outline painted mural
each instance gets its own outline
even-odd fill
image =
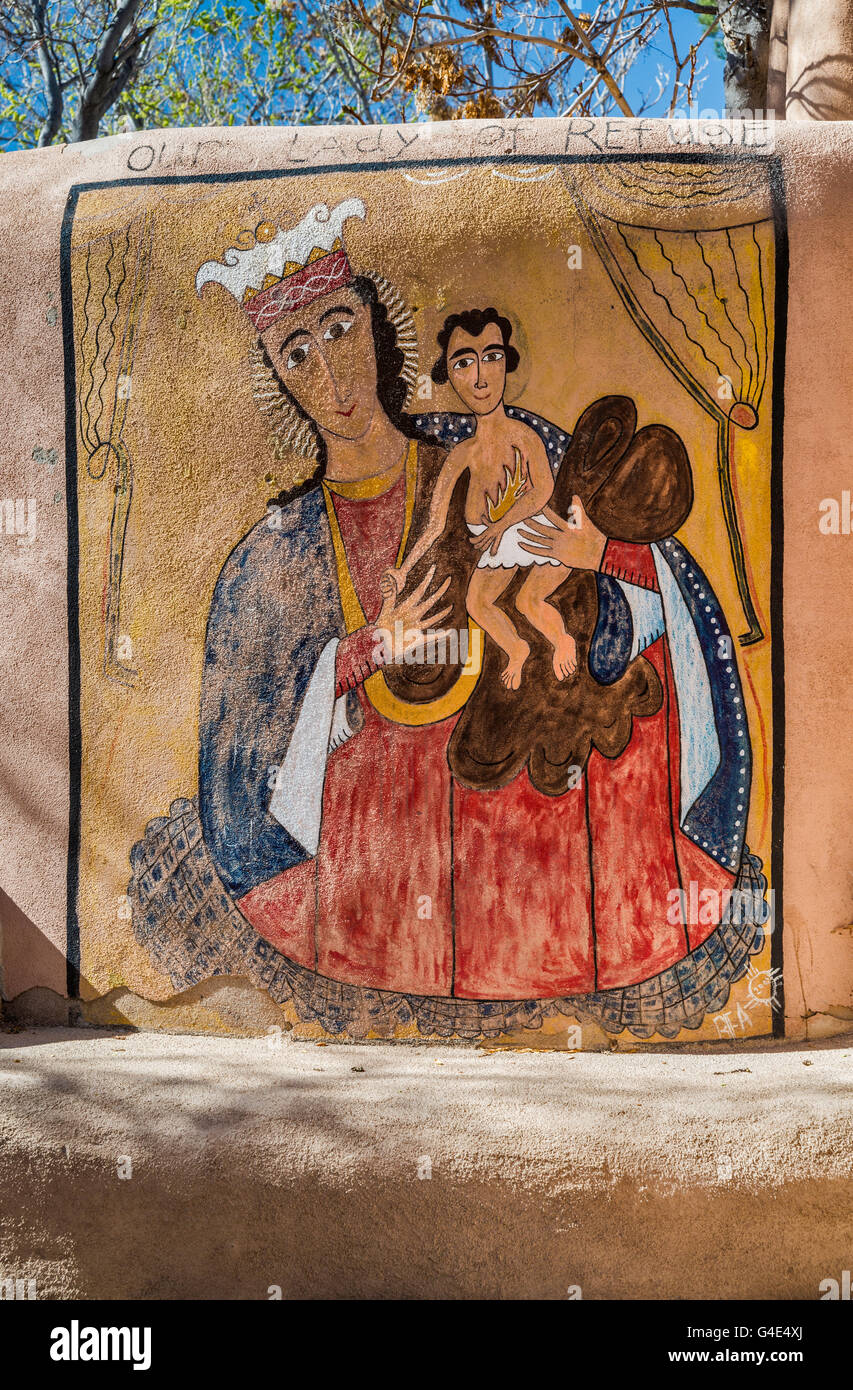
[[[79,820],[71,845],[69,935],[84,998],[120,985],[162,999],[220,974],[261,985],[303,1035],[557,1039],[571,1027],[642,1039],[745,1037],[772,1032],[780,970],[772,907],[778,819],[778,539],[771,520],[780,411],[774,350],[785,229],[772,160],[706,157],[425,165],[107,184],[76,190],[65,261],[73,312],[66,358],[77,486],[75,610],[79,627],[79,688],[71,697],[79,732]]]

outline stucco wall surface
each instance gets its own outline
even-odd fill
[[[329,1017],[262,994],[265,979],[226,962],[225,974],[245,979],[223,1015],[204,1006],[199,974],[164,965],[127,897],[131,850],[148,825],[197,792],[199,695],[205,624],[217,573],[283,480],[245,370],[251,335],[209,307],[219,287],[195,295],[195,271],[270,209],[292,226],[314,199],[364,195],[368,214],[351,235],[352,255],[407,284],[421,342],[418,372],[427,381],[437,328],[467,293],[507,300],[528,355],[517,383],[524,407],[571,430],[587,403],[609,393],[636,398],[642,423],[664,422],[689,442],[698,498],[683,534],[709,570],[735,637],[743,630],[742,600],[751,594],[773,642],[740,648],[756,772],[748,833],[782,906],[759,963],[766,990],[752,1012],[743,975],[727,1037],[779,1034],[810,1040],[846,1030],[853,1015],[850,822],[853,809],[851,528],[853,135],[845,123],[777,123],[775,129],[687,122],[543,120],[375,129],[167,130],[9,156],[0,163],[3,443],[0,453],[0,499],[35,502],[35,535],[0,535],[0,703],[0,962],[5,1000],[39,1002],[64,1022],[70,981],[74,1017],[143,1027],[265,1029],[274,1018],[303,1036],[324,1040]],[[718,490],[716,430],[623,312],[584,231],[567,189],[564,160],[584,179],[609,160],[620,177],[638,161],[694,161],[698,174],[713,155],[716,193],[708,221],[734,228],[745,199],[775,208],[774,275],[788,287],[767,312],[773,361],[755,434],[736,463],[746,561],[737,583]],[[120,512],[109,513],[121,485],[83,472],[85,432],[75,396],[67,397],[68,366],[85,364],[83,246],[105,247],[117,206],[133,219],[137,266],[153,248],[131,398],[118,378],[112,404],[127,406],[128,446],[138,468],[124,551],[123,612],[138,668],[108,663]],[[561,278],[570,233],[582,243],[591,297],[574,299]],[[775,1278],[805,1292],[811,1277],[757,1252],[756,1277],[765,1293]],[[502,1058],[478,1060],[484,1076],[501,1067],[511,1088],[546,1087],[543,1074]],[[659,1147],[660,1173],[698,1161],[682,1127]],[[80,534],[69,532],[66,464],[72,444],[80,455]],[[588,1125],[596,1121],[614,1061],[591,1062]],[[740,1202],[736,1185],[697,1198],[709,1234],[718,1208]],[[841,1058],[821,1052],[808,1068],[788,1055],[783,1065],[804,1085]],[[394,1079],[364,1081],[349,1056],[336,1062],[354,1088],[377,1085],[393,1099]],[[750,1199],[772,1208],[785,1145],[769,1157],[772,1181]],[[782,1125],[769,1071],[755,1117]],[[102,1107],[112,1137],[126,1104],[120,1059],[116,1059],[116,1113]],[[657,1240],[696,1240],[698,1208]],[[108,1048],[94,1039],[68,1056],[86,1087],[85,1061]],[[175,178],[195,201],[187,212],[163,212]],[[663,1289],[666,1259],[648,1260],[644,1287]],[[643,1140],[638,1135],[636,1165],[615,1182],[642,1188]],[[249,1056],[239,1050],[195,1054],[183,1041],[163,1058]],[[79,270],[62,292],[60,271],[64,217],[67,253]],[[560,1039],[569,1015],[545,1018],[540,1036]],[[450,1068],[452,1059],[417,1056],[399,1067]],[[106,187],[77,199],[73,229],[68,194],[82,184]],[[829,498],[841,519],[835,531],[819,526]],[[230,179],[241,190],[231,212],[221,201]],[[409,1198],[427,1204],[437,1187],[424,1183]],[[348,964],[344,982],[376,983]],[[683,1066],[703,1077],[711,1062],[698,1058]],[[731,1084],[747,1098],[756,1073]],[[413,1037],[399,1010],[391,1031]],[[744,1151],[734,1127],[726,1131],[733,1152]],[[709,1011],[701,1037],[718,1035]],[[506,1031],[525,1045],[516,1016]]]
[[[340,1047],[244,1040],[39,1030],[0,1036],[0,1073],[5,1099],[0,1124],[0,1266],[20,1278],[35,1278],[39,1298],[267,1299],[276,1285],[284,1298],[617,1299],[818,1299],[820,1283],[850,1268],[851,1153],[850,1049],[840,1044],[710,1049],[700,1055],[582,1055],[371,1045]]]
[[[853,111],[853,14],[846,0],[777,0],[773,9],[773,28],[785,38],[777,52],[786,65],[786,93],[785,108],[787,116],[800,120],[849,120]]]

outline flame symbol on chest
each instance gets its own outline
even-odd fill
[[[518,499],[527,489],[529,475],[520,450],[513,445],[513,451],[515,466],[512,472],[507,465],[504,470],[505,476],[504,486],[500,487],[495,502],[486,491],[485,498],[487,504],[489,520],[494,523],[508,513]]]

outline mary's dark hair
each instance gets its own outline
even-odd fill
[[[408,387],[402,376],[404,356],[397,343],[396,329],[389,319],[386,307],[379,298],[376,284],[370,277],[362,275],[355,278],[349,286],[362,302],[369,307],[377,368],[377,395],[383,409],[393,425],[410,438],[417,434],[414,419],[403,412]],[[315,439],[318,462],[317,470],[304,486],[313,486],[326,469],[326,447],[319,430],[310,415],[302,408],[288,389],[275,364],[259,339],[265,364],[276,378],[286,399],[300,418],[307,422]],[[270,500],[270,505],[283,506],[295,496],[292,488]]]
[[[519,364],[519,353],[510,343],[512,328],[510,321],[499,313],[493,306],[485,309],[473,309],[449,315],[445,320],[443,327],[437,336],[437,340],[441,353],[434,365],[431,374],[433,382],[444,385],[448,380],[448,370],[447,351],[452,334],[457,327],[472,337],[478,337],[488,324],[495,324],[500,331],[506,355],[506,372],[514,372]]]

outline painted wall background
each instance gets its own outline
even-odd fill
[[[44,247],[46,274],[28,287],[16,325],[10,439],[20,440],[5,495],[36,497],[38,525],[32,547],[3,536],[15,660],[7,687],[10,732],[3,946],[4,996],[10,1000],[37,986],[64,993],[68,745],[63,720],[67,694],[62,417],[64,398],[59,315],[73,313],[80,368],[86,247],[127,227],[128,267],[147,265],[131,374],[110,363],[126,416],[122,437],[133,462],[133,495],[123,550],[119,640],[136,680],[105,679],[103,657],[110,583],[109,533],[115,495],[107,481],[86,473],[84,438],[78,437],[82,750],[79,897],[81,995],[87,1015],[163,1025],[164,1013],[139,1001],[168,1002],[169,1026],[255,1026],[258,1006],[232,999],[223,1014],[200,981],[176,1007],[174,984],[134,933],[127,897],[128,855],[147,822],[196,790],[202,646],[211,594],[225,557],[287,479],[288,461],[272,457],[266,423],[252,398],[249,325],[194,292],[195,270],[264,218],[291,225],[314,203],[363,198],[368,215],[346,239],[353,266],[387,275],[414,310],[422,394],[444,316],[469,304],[494,303],[511,318],[523,360],[506,396],[569,431],[586,405],[607,393],[633,397],[640,426],[660,420],[683,437],[694,469],[696,504],[677,536],[705,569],[735,635],[746,629],[719,501],[716,423],[672,375],[628,315],[592,244],[568,184],[595,177],[579,200],[627,221],[625,189],[600,189],[621,154],[729,151],[724,176],[691,227],[760,224],[770,289],[767,357],[771,364],[780,323],[775,291],[779,229],[791,239],[787,373],[784,386],[786,780],[783,852],[786,1029],[793,1036],[844,1028],[851,1005],[849,881],[843,832],[845,687],[833,689],[844,654],[844,537],[820,531],[821,502],[843,492],[843,407],[831,381],[826,325],[817,326],[843,245],[832,233],[831,183],[844,161],[842,128],[785,131],[775,137],[782,168],[769,164],[766,135],[735,151],[744,131],[630,122],[555,124],[429,129],[429,148],[397,167],[409,132],[166,133],[158,142],[100,142],[96,157],[77,151],[12,158],[52,204],[56,248]],[[772,626],[770,468],[774,423],[781,444],[782,400],[770,381],[756,430],[739,437],[735,482],[751,592],[766,637]],[[737,650],[755,761],[747,843],[770,868],[773,778],[771,650],[782,632]],[[772,1031],[771,994],[782,1000],[778,920],[775,934],[734,989],[723,1026],[718,1011],[681,1038],[762,1035]],[[57,256],[63,197],[74,183],[118,179],[133,183],[80,193],[69,229],[71,278],[61,306]],[[525,1045],[565,1044],[573,1016],[559,1014],[516,1036]],[[263,1010],[311,1037],[323,1032],[287,1002]],[[437,387],[426,410],[456,409],[449,387]],[[292,169],[311,162],[314,172],[258,179],[257,168]],[[685,225],[662,199],[654,225]],[[566,151],[612,162],[577,166],[559,160]],[[198,180],[198,172],[256,176],[221,183]],[[41,611],[37,634],[21,617],[32,604]],[[836,307],[837,364],[847,344]],[[583,268],[568,269],[570,247],[580,247]],[[5,282],[4,302],[21,302],[20,290]],[[587,1043],[605,1038],[586,1020]],[[417,1035],[397,1018],[392,1033]],[[178,173],[186,183],[150,183]],[[796,625],[809,612],[810,636]]]

